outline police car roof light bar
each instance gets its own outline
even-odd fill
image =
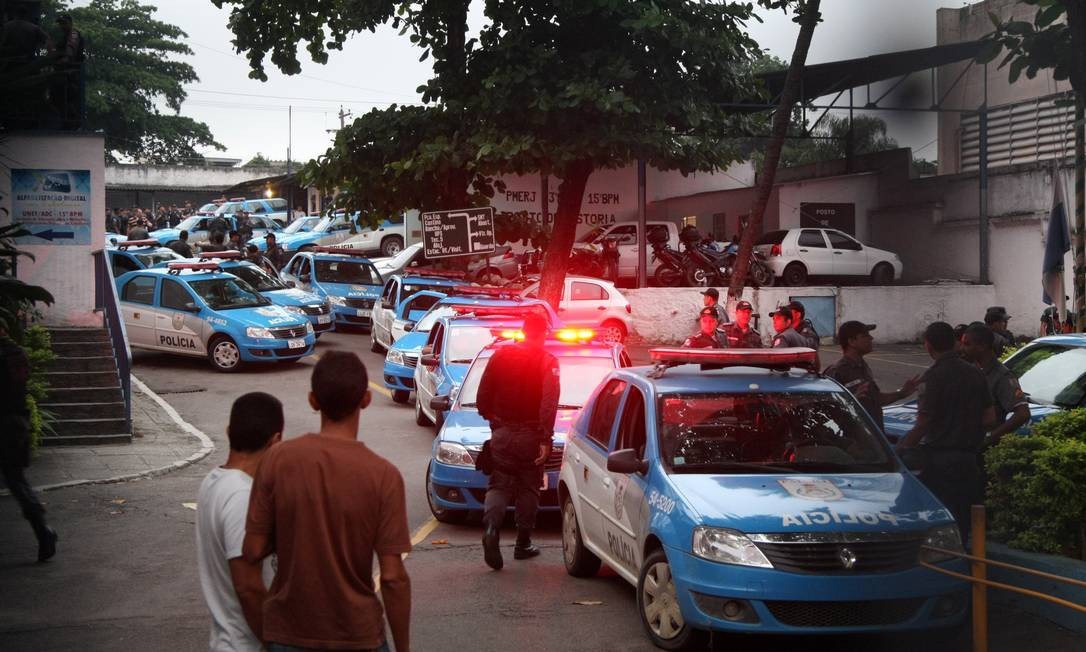
[[[318,253],[334,254],[366,258],[369,255],[365,252],[344,247],[319,246],[311,248],[311,251]]]
[[[162,246],[158,240],[150,239],[145,239],[143,240],[130,240],[117,243],[117,248],[123,250],[132,247],[157,247]]]
[[[589,342],[595,339],[597,334],[593,329],[575,328],[564,328],[554,331],[551,335],[556,339],[563,342],[572,343],[582,343]]]
[[[525,335],[523,331],[519,329],[492,329],[491,333],[498,339],[508,340],[525,341]]]
[[[246,201],[246,197],[233,197],[228,200],[228,201],[233,202],[237,202]]]
[[[453,304],[451,307],[457,315],[472,314],[479,316],[505,316],[521,318],[533,310],[538,310],[538,306],[534,304],[530,305],[489,306],[485,305]]]
[[[513,299],[514,298],[519,299],[520,297],[516,289],[488,286],[458,285],[451,288],[451,292],[461,295],[482,295]]]
[[[778,370],[784,370],[792,368],[802,368],[812,371],[817,371],[817,354],[813,349],[801,347],[771,349],[701,349],[679,348],[658,348],[650,349],[650,357],[655,364],[707,364],[722,367],[757,367]]]
[[[403,271],[403,276],[408,277],[426,277],[456,279],[463,279],[467,275],[463,272],[447,270],[441,270],[426,268],[416,268]]]
[[[182,263],[177,262],[167,264],[167,269],[169,274],[178,275],[183,270],[194,270],[221,271],[219,264],[215,262]]]
[[[233,259],[238,259],[242,257],[241,252],[236,250],[226,250],[228,251],[214,252],[200,252],[197,256],[200,260],[215,259],[220,259],[224,260]]]

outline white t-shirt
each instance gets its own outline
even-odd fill
[[[241,557],[252,478],[242,470],[217,468],[210,472],[201,484],[197,500],[196,538],[199,571],[202,590],[212,617],[210,632],[209,650],[213,652],[251,651],[259,652],[263,646],[250,630],[233,585],[228,560]],[[270,565],[266,559],[263,572],[266,586],[270,586]]]

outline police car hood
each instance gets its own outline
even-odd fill
[[[303,231],[305,232],[290,233],[288,234],[280,232],[276,232],[276,241],[279,246],[284,249],[294,249],[302,245],[318,241],[322,236],[327,235],[323,232]]]
[[[306,317],[288,311],[280,305],[271,304],[266,306],[247,308],[241,308],[219,311],[215,314],[222,316],[227,316],[231,319],[240,322],[245,326],[261,327],[274,329],[300,326],[304,327],[308,322]]]
[[[262,294],[278,305],[291,306],[297,306],[324,305],[324,299],[313,293],[295,288],[284,288],[282,289],[261,291]]]
[[[393,344],[392,349],[400,353],[419,355],[421,350],[428,340],[428,331],[424,332],[408,331]]]
[[[458,443],[465,446],[480,446],[492,436],[489,423],[474,410],[456,410],[449,413],[440,434],[440,440]],[[554,435],[554,443],[558,446],[564,446],[567,434],[581,409],[565,409],[558,411],[555,422]]]
[[[166,228],[164,229],[159,229],[152,231],[150,231],[148,235],[150,239],[154,239],[164,244],[170,241],[180,239],[180,229]]]
[[[322,289],[330,295],[348,298],[355,298],[376,299],[381,293],[382,286],[374,285],[364,285],[318,281]]]
[[[912,429],[916,422],[917,416],[917,401],[912,401],[907,403],[884,408],[884,422],[886,434],[891,443],[895,443]],[[1049,405],[1030,403],[1029,407],[1031,416],[1030,422],[1017,429],[1016,434],[1028,434],[1030,427],[1037,422],[1054,414],[1061,412],[1061,408]]]
[[[778,475],[747,475],[671,474],[668,479],[700,518],[699,523],[710,526],[731,528],[748,533],[814,532],[821,531],[898,531],[921,530],[953,520],[950,515],[912,473],[896,473],[866,474]]]

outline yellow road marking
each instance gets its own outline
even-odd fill
[[[373,381],[369,381],[369,385],[371,389],[387,397],[392,398],[392,392],[384,386],[380,385]]]
[[[418,545],[438,527],[439,523],[435,518],[431,517],[428,521],[423,524],[412,534],[411,541],[412,546]],[[373,580],[376,591],[380,593],[380,574],[379,570],[373,574]],[[406,559],[410,553],[402,553],[401,559]]]

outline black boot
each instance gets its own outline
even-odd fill
[[[503,567],[503,560],[500,549],[500,532],[497,527],[487,526],[482,541],[484,553],[484,559],[488,566],[495,570],[501,570]]]
[[[38,552],[38,561],[43,562],[47,561],[56,555],[56,544],[58,539],[58,535],[52,528],[45,524],[44,519],[33,519],[32,525],[38,540],[39,547]]]
[[[532,558],[541,554],[540,549],[532,544],[531,539],[531,529],[522,528],[518,530],[518,535],[514,550],[514,559],[521,560]]]

